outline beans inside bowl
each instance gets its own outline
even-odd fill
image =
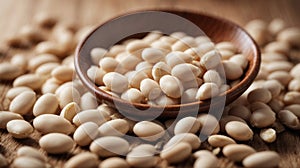
[[[134,117],[142,118],[165,117],[174,117],[178,115],[188,115],[210,110],[216,110],[240,96],[251,84],[258,72],[260,60],[260,54],[256,44],[246,32],[238,26],[226,20],[197,13],[178,11],[163,11],[166,17],[162,17],[154,11],[148,11],[126,15],[106,22],[98,27],[84,39],[77,49],[75,63],[76,70],[81,80],[99,99],[116,108],[122,113]],[[195,25],[194,27],[176,23],[177,27],[171,25],[181,19],[167,19],[168,15],[182,18]],[[201,31],[194,31],[196,26]]]

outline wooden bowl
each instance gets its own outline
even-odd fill
[[[124,115],[130,118],[137,119],[153,119],[157,117],[164,118],[174,118],[179,116],[194,115],[198,114],[200,112],[205,112],[222,113],[225,105],[230,103],[238,98],[251,84],[254,80],[259,70],[260,64],[260,52],[258,46],[250,36],[239,26],[227,20],[220,18],[200,13],[172,10],[162,10],[162,11],[185,19],[195,24],[197,28],[201,28],[205,32],[207,36],[211,38],[213,42],[229,41],[236,45],[239,51],[247,57],[249,61],[248,67],[245,71],[243,77],[239,83],[229,90],[220,95],[208,100],[184,104],[172,105],[168,105],[164,107],[158,106],[151,106],[147,104],[131,103],[122,99],[112,96],[99,88],[88,78],[87,73],[88,68],[92,65],[90,54],[91,49],[98,47],[108,48],[115,44],[126,36],[134,34],[134,31],[139,31],[143,27],[147,31],[165,29],[165,31],[170,28],[168,22],[173,19],[168,19],[159,15],[148,16],[146,13],[150,12],[137,12],[110,20],[100,25],[85,38],[77,47],[75,58],[75,65],[76,71],[80,79],[90,92],[94,93],[99,101],[107,103],[108,105],[116,108]],[[173,22],[173,30],[182,31],[193,36],[195,34],[193,28],[182,24],[178,24],[175,27]],[[155,27],[153,23],[149,23],[150,21],[159,24],[159,28]],[[130,37],[135,37],[134,35]]]

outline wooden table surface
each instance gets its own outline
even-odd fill
[[[243,25],[248,21],[252,19],[259,18],[269,21],[273,18],[279,17],[283,19],[290,25],[295,25],[300,26],[300,1],[298,0],[244,0],[209,0],[205,1],[199,0],[0,0],[0,47],[7,36],[15,33],[19,30],[21,26],[32,23],[34,15],[41,12],[45,12],[52,16],[58,17],[60,20],[71,23],[75,23],[81,26],[88,25],[94,25],[104,21],[112,17],[129,11],[153,8],[173,8],[197,11],[205,12],[219,16],[224,17],[237,23]],[[281,156],[281,160],[280,167],[300,167],[300,139],[299,132],[287,131],[278,135],[277,141],[268,145],[265,143],[256,135],[254,139],[250,144],[258,150],[263,150],[270,149],[279,152]],[[16,140],[9,135],[3,129],[0,133],[0,153],[4,154],[11,163],[15,155],[16,149],[22,145],[30,145],[36,147],[38,146],[37,140],[40,135],[34,134],[30,140]],[[11,82],[0,82],[0,110],[6,110],[8,102],[5,98],[5,94],[10,87]],[[63,164],[64,160],[71,156],[65,155],[60,156],[49,156],[50,163],[60,168]],[[234,167],[239,166],[232,163],[225,159],[221,159],[220,167]],[[0,55],[0,61],[8,60],[9,54]]]

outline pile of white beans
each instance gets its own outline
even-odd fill
[[[237,48],[230,42],[221,42],[215,45],[208,36],[204,36],[192,37],[182,32],[175,32],[169,35],[163,35],[160,31],[149,32],[143,39],[130,39],[125,41],[121,44],[115,45],[108,50],[101,48],[95,48],[91,50],[90,54],[93,64],[87,72],[90,79],[98,85],[100,89],[106,91],[112,95],[134,103],[144,103],[161,106],[193,102],[201,100],[207,100],[224,92],[240,81],[240,79],[248,65],[248,59],[243,55],[239,53]]]
[[[277,167],[280,162],[280,156],[274,151],[258,151],[249,145],[257,131],[253,129],[260,130],[259,137],[266,143],[274,142],[278,133],[285,131],[285,127],[296,130],[300,129],[299,117],[300,105],[300,80],[299,76],[300,66],[297,62],[300,57],[300,28],[288,28],[282,20],[276,19],[269,24],[259,20],[252,21],[245,27],[260,45],[263,53],[261,70],[256,80],[246,92],[233,103],[225,107],[223,115],[219,121],[212,115],[204,113],[194,116],[164,121],[132,121],[105,104],[98,104],[94,96],[85,89],[81,83],[75,77],[72,54],[75,45],[89,28],[85,27],[77,31],[72,27],[59,23],[55,19],[39,15],[35,23],[30,26],[25,26],[17,36],[10,38],[7,42],[10,48],[19,47],[32,49],[35,56],[29,59],[22,51],[11,57],[9,62],[0,63],[0,79],[13,81],[12,88],[6,92],[6,101],[10,102],[8,107],[3,107],[0,112],[0,129],[5,129],[14,139],[23,139],[30,138],[37,141],[40,148],[28,144],[13,150],[6,148],[6,140],[1,139],[0,145],[5,149],[0,156],[0,168],[9,165],[17,168],[38,167],[64,167],[68,168],[85,167],[117,168],[122,167],[159,167],[184,166],[186,162],[195,167],[218,167],[222,165],[219,159],[224,157],[231,161],[247,167]],[[159,92],[163,92],[169,98],[165,90],[170,88],[162,87],[156,77],[163,79],[163,73],[168,78],[182,82],[174,72],[175,64],[170,71],[164,71],[164,66],[170,66],[167,60],[161,62],[158,60],[169,56],[150,57],[152,51],[159,52],[158,47],[164,47],[162,51],[171,50],[177,46],[176,53],[190,60],[187,66],[205,65],[200,62],[207,53],[202,55],[201,59],[193,56],[193,51],[186,48],[182,52],[176,44],[168,45],[166,41],[173,40],[172,36],[163,36],[158,33],[151,33],[142,40],[135,40],[123,45],[117,45],[111,48],[103,57],[99,58],[99,53],[104,53],[102,49],[94,49],[91,54],[94,63],[102,68],[93,65],[89,71],[96,72],[98,78],[93,78],[98,85],[109,87],[109,74],[118,72],[109,72],[111,63],[127,65],[128,72],[121,68],[118,75],[127,80],[131,74],[137,75],[140,69],[145,75],[127,81],[132,89],[149,99],[129,98],[127,100],[140,102],[157,100],[159,95],[144,86],[155,86]],[[236,52],[231,44],[224,42],[215,46],[225,58],[219,59],[225,67],[224,62],[236,61],[244,64],[238,68],[243,69],[246,65],[241,56],[233,56]],[[218,76],[219,74],[209,68],[203,70],[202,77],[198,72],[201,66],[197,66],[197,75],[191,74],[196,80],[201,79],[201,83],[214,83],[220,89],[224,84],[217,85],[217,80],[205,80],[206,72]],[[140,51],[141,57],[119,54],[123,51],[133,51],[133,44],[145,44],[144,48],[151,48]],[[53,155],[62,154],[65,164],[55,162],[46,155]],[[116,92],[110,93],[123,97],[128,91],[127,86]],[[235,81],[240,79],[227,77],[232,74],[225,73],[226,78]],[[183,89],[180,93],[174,92],[182,97],[187,89]],[[205,139],[199,138],[199,132],[209,138]],[[138,140],[132,143],[128,136],[134,137]],[[197,43],[197,38],[187,38]],[[181,40],[186,37],[183,33],[176,33],[182,35]],[[167,103],[173,103],[173,97]],[[13,158],[5,159],[9,156],[17,156]],[[211,44],[206,37],[206,44]],[[152,69],[141,69],[148,66]],[[6,134],[4,130],[0,134]],[[144,43],[148,40],[153,42]],[[108,92],[112,91],[110,87]]]

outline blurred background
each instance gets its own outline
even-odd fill
[[[284,19],[289,25],[300,25],[299,9],[300,5],[300,0],[269,0],[265,1],[259,0],[182,0],[101,0],[0,0],[0,39],[3,39],[7,35],[17,32],[20,28],[20,26],[32,23],[35,15],[41,13],[49,14],[51,16],[56,17],[70,24],[76,24],[79,26],[96,25],[115,16],[131,11],[144,9],[159,8],[173,8],[187,10],[199,11],[219,16],[224,17],[237,23],[243,25],[248,21],[252,19],[260,18],[269,22],[273,18],[278,17]]]

